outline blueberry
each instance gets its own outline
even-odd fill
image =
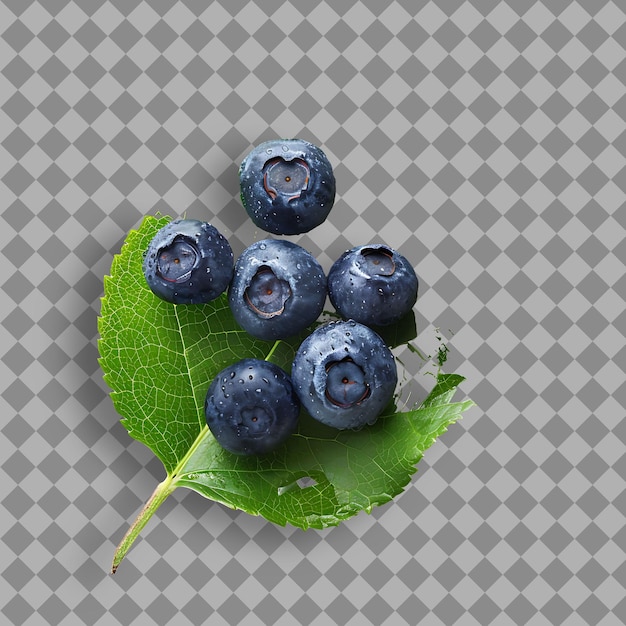
[[[227,289],[233,273],[233,255],[231,247],[225,237],[211,224],[191,219],[179,219],[171,222],[160,229],[151,241],[144,257],[143,270],[147,282],[150,288],[158,297],[175,304],[192,304],[205,303],[215,299]]]
[[[393,355],[377,333],[366,326],[351,320],[332,322],[318,328],[303,341],[294,357],[291,375],[293,384],[303,406],[312,417],[327,425],[340,429],[358,429],[367,424],[373,424],[392,398],[397,382],[397,369]]]
[[[362,245],[347,251],[332,265],[328,275],[328,288],[330,301],[343,319],[351,319],[367,325],[376,326],[385,326],[397,322],[410,312],[417,299],[418,287],[418,278],[406,258],[390,247],[380,244]]]
[[[307,232],[324,222],[334,204],[336,189],[332,167],[325,154],[319,147],[300,139],[269,140],[254,148],[242,161],[239,172],[242,204],[255,225],[272,234],[292,235]]]
[[[300,407],[300,401],[294,391],[289,375],[277,365],[262,360],[247,358],[225,368],[214,378],[208,389],[205,402],[205,414],[208,426],[218,443],[228,451],[238,455],[263,455],[279,447],[296,429]]]
[[[235,319],[243,329],[255,337],[265,340],[274,340],[289,337],[297,334],[315,321],[323,310],[327,292],[326,277],[321,266],[307,250],[289,241],[267,239],[251,244],[237,259],[228,296],[230,308]]]

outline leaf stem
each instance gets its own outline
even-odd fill
[[[119,565],[144,527],[152,516],[169,495],[173,492],[176,487],[172,476],[168,475],[166,479],[159,484],[137,517],[124,536],[117,548],[113,560],[111,570],[111,574],[115,574]]]

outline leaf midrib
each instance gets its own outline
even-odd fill
[[[168,473],[168,477],[174,481],[179,475],[181,471],[208,433],[208,425],[202,424],[195,386],[192,376],[192,369],[188,357],[188,351],[178,311],[178,305],[174,304],[173,306],[177,327],[177,331],[181,340],[183,355],[184,359],[197,419],[200,430],[196,438],[185,455],[180,460],[174,468],[171,473]]]
[[[182,346],[183,356],[185,363],[186,370],[189,380],[193,401],[200,430],[202,430],[203,426],[202,420],[200,416],[200,409],[196,395],[195,386],[192,376],[192,367],[189,361],[188,354],[188,348],[186,343],[184,334],[182,330],[182,326],[178,311],[178,305],[174,304],[173,306],[177,325],[177,331],[180,337]]]

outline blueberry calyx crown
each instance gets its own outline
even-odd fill
[[[183,237],[177,237],[170,245],[161,249],[156,264],[156,272],[163,280],[174,283],[178,283],[186,281],[190,278],[193,270],[196,266],[199,258],[197,247],[189,240]]]
[[[360,268],[371,277],[376,276],[390,276],[394,274],[396,268],[393,258],[393,253],[388,249],[382,246],[377,248],[372,248],[368,247],[361,250],[360,254],[363,258],[359,265]]]
[[[269,266],[261,266],[251,280],[244,293],[245,300],[250,309],[260,317],[264,319],[270,319],[283,313],[285,309],[285,304],[292,294],[290,286],[288,282],[277,277]]]
[[[287,202],[297,199],[307,189],[310,178],[310,169],[306,161],[299,158],[295,158],[291,160],[286,160],[281,157],[277,157],[266,162],[263,168],[263,182],[264,188],[273,201],[280,194],[286,197]]]
[[[342,408],[347,408],[359,404],[369,397],[371,391],[369,383],[366,381],[365,374],[362,368],[354,362],[352,358],[347,357],[339,361],[332,361],[326,364],[325,368],[327,377],[325,396],[333,405]]]

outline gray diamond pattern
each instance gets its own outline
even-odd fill
[[[0,3],[0,253],[5,271],[0,281],[1,390],[0,457],[0,622],[14,625],[135,624],[285,625],[597,625],[626,623],[626,419],[626,276],[626,8],[619,0],[537,1],[464,0],[363,2],[114,0],[107,2],[5,0]],[[111,404],[97,362],[97,325],[103,279],[128,230],[156,211],[210,220],[230,239],[236,254],[259,236],[238,202],[237,166],[251,147],[266,139],[298,136],[322,146],[335,167],[339,197],[326,225],[296,239],[316,255],[326,270],[346,247],[381,238],[410,259],[422,281],[416,321],[425,345],[438,327],[451,345],[448,367],[467,376],[461,390],[478,404],[428,451],[413,482],[393,502],[323,532],[281,528],[179,489],[153,518],[113,579],[107,573],[114,548],[163,473],[150,451],[129,438]],[[413,386],[418,395],[429,385],[418,373]]]

